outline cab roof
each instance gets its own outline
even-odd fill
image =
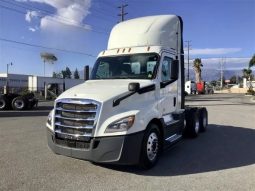
[[[177,35],[180,31],[180,20],[178,16],[174,15],[160,15],[156,16],[150,16],[133,19],[115,25],[111,32],[108,43],[108,49],[125,48],[129,47],[146,46],[161,46],[167,48],[176,50],[178,48],[178,44]]]

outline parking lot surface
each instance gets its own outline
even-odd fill
[[[255,103],[250,101],[250,98],[237,94],[215,94],[213,95],[196,95],[186,97],[187,105],[206,106],[209,114],[209,124],[207,132],[201,134],[195,139],[185,139],[172,148],[163,153],[158,163],[153,169],[146,171],[134,167],[124,166],[98,165],[88,162],[54,154],[47,146],[45,124],[47,115],[54,103],[48,102],[39,103],[40,107],[36,110],[20,112],[9,111],[5,112],[0,112],[0,190],[112,190],[142,190],[194,190],[198,191],[213,190],[254,190],[255,184]]]

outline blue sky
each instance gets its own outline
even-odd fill
[[[48,52],[53,53],[57,56],[58,60],[54,65],[47,64],[46,69],[46,74],[51,75],[53,71],[59,71],[67,66],[74,70],[82,70],[85,65],[93,66],[97,55],[101,50],[106,49],[108,37],[112,27],[118,22],[119,18],[117,15],[119,12],[117,6],[127,3],[126,11],[129,14],[124,18],[129,19],[143,16],[163,14],[176,14],[182,16],[184,23],[184,41],[190,40],[192,49],[190,50],[191,60],[197,57],[202,58],[205,67],[218,69],[220,61],[222,57],[226,57],[225,69],[241,69],[247,66],[250,58],[255,52],[255,0],[141,0],[129,0],[125,1],[101,0],[0,0],[0,72],[6,72],[6,63],[14,62],[10,69],[11,73],[43,75],[43,63],[40,57],[40,52]],[[38,47],[24,45],[26,44],[35,45]]]

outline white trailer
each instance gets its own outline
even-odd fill
[[[72,157],[100,163],[133,164],[139,164],[145,168],[149,168],[156,164],[162,149],[177,142],[184,136],[196,137],[200,131],[205,131],[207,124],[207,110],[203,108],[185,108],[184,91],[184,58],[182,33],[183,27],[182,19],[174,15],[162,15],[160,16],[152,16],[134,19],[119,23],[112,29],[108,44],[108,48],[100,53],[94,66],[90,80],[65,92],[56,99],[54,108],[50,113],[46,124],[47,128],[48,145],[55,153]]]

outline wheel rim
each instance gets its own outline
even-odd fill
[[[197,135],[199,131],[199,121],[197,117],[196,116],[195,127],[195,131]]]
[[[147,155],[149,160],[152,161],[155,159],[158,153],[158,137],[156,133],[152,132],[149,136],[148,138],[147,145]]]
[[[4,108],[5,104],[4,101],[0,100],[0,108]]]
[[[24,107],[24,102],[20,100],[16,100],[14,104],[16,108],[21,109]]]

